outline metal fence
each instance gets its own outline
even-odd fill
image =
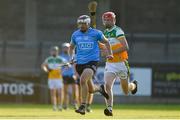
[[[130,49],[129,54],[130,52],[130,57],[129,61],[133,63],[144,63],[148,64],[157,63],[174,63],[179,64],[180,62],[180,34],[137,34],[133,33],[135,34],[129,34],[128,39],[130,45]]]

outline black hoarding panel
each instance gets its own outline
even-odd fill
[[[163,65],[161,66],[157,66],[153,68],[153,82],[152,89],[153,97],[180,97],[180,67],[179,67],[175,65]]]
[[[45,95],[48,94],[47,87],[47,85],[41,83],[41,78],[36,76],[35,77],[29,76],[25,77],[13,76],[6,76],[2,77],[1,75],[0,80],[0,95],[1,97],[0,102],[5,102],[22,103],[44,103],[45,100],[43,100]]]

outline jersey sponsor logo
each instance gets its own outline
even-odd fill
[[[75,40],[79,40],[77,41],[82,40],[88,40],[92,38],[89,36],[79,36],[75,38],[77,39]]]
[[[107,32],[104,32],[104,35],[108,38],[112,37],[116,37],[116,31],[114,30],[110,32],[105,31]]]
[[[78,45],[79,49],[83,49],[81,50],[88,49],[93,49],[94,43],[92,42],[79,42]]]

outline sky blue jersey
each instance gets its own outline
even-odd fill
[[[62,76],[67,76],[71,77],[75,74],[74,67],[72,66],[70,67],[66,68],[68,67],[62,67]],[[67,54],[61,53],[63,54],[60,54],[61,57],[67,61],[65,62],[69,62],[71,59],[71,57]]]
[[[76,31],[72,34],[71,39],[71,44],[75,45],[76,52],[75,56],[77,64],[85,64],[91,61],[99,61],[100,59],[100,52],[99,48],[98,41],[102,41],[104,38],[104,36],[102,32],[96,29],[89,28],[87,32],[84,33],[79,30]]]

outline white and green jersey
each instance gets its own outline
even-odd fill
[[[124,34],[123,30],[119,27],[115,25],[114,27],[110,29],[106,29],[104,30],[104,34],[106,38],[111,39],[117,38],[123,36],[124,36]]]
[[[110,29],[105,29],[104,32],[105,37],[108,38],[110,45],[111,43],[111,48],[112,50],[116,50],[122,47],[123,47],[120,40],[116,39],[119,37],[121,37],[125,36],[123,30],[119,27],[115,25],[115,26]],[[127,51],[123,52],[115,53],[113,54],[114,58],[111,60],[107,60],[107,62],[115,63],[120,62],[121,62],[127,59],[128,57]]]
[[[59,56],[55,57],[51,56],[47,58],[46,59],[44,63],[47,64],[49,69],[51,69],[51,70],[48,75],[48,78],[51,79],[62,79],[61,70],[59,66],[65,62],[65,60],[61,57]]]

